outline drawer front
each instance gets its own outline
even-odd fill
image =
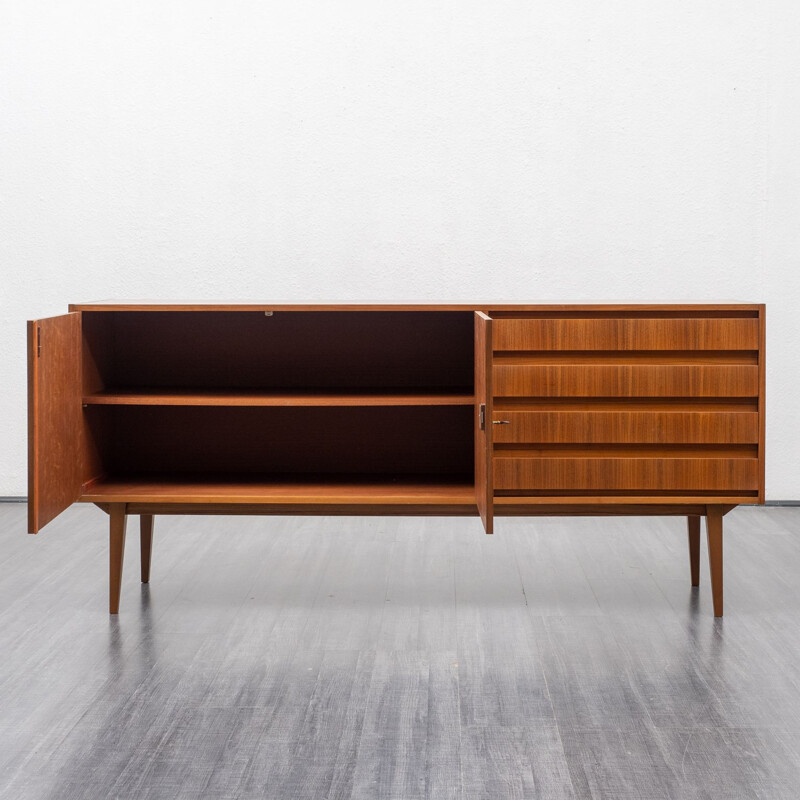
[[[495,409],[493,418],[498,424],[493,426],[494,441],[496,445],[517,444],[610,444],[614,443],[667,444],[717,444],[756,445],[758,441],[758,414],[754,412],[690,411],[677,412],[661,411],[504,411]]]
[[[686,319],[676,318],[654,319],[619,319],[499,319],[494,322],[494,351],[653,351],[710,351],[757,351],[759,336],[758,318]]]
[[[758,461],[752,458],[606,458],[558,458],[538,457],[534,458],[494,457],[494,490],[566,492],[572,491],[627,492],[649,491],[656,495],[662,492],[743,492],[759,490]]]
[[[496,361],[493,370],[494,393],[496,397],[747,397],[758,396],[759,372],[757,365],[598,365],[588,364],[542,365],[499,365]]]
[[[659,312],[650,317],[635,314],[615,316],[586,309],[586,316],[505,318],[495,320],[492,348],[492,458],[494,491],[506,495],[540,495],[550,497],[610,496],[701,497],[761,497],[763,483],[761,321],[754,311],[749,317],[740,313],[680,316],[680,310]]]

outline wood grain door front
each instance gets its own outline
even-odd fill
[[[711,502],[724,495],[728,502],[759,500],[763,466],[759,413],[763,413],[763,344],[758,311],[719,311],[705,318],[690,309],[672,306],[648,318],[646,312],[620,312],[619,317],[598,316],[589,308],[578,318],[500,318],[493,321],[492,339],[493,485],[496,493],[560,497],[575,503],[582,497],[686,497]]]
[[[29,451],[28,477],[29,485],[28,508],[29,533],[37,532],[80,497],[81,489],[81,313],[77,312],[61,316],[28,322],[28,421]]]

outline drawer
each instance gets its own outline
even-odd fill
[[[759,346],[759,321],[755,318],[712,318],[698,319],[672,318],[650,319],[613,318],[577,319],[521,319],[507,318],[495,320],[493,324],[493,350],[498,351],[544,351],[548,350],[589,351],[717,350],[722,351],[746,350],[755,351]]]
[[[695,492],[736,492],[757,491],[759,487],[759,461],[754,458],[555,458],[542,457],[512,458],[495,457],[493,461],[494,489],[512,491],[547,491],[556,493],[560,491],[651,491],[655,494],[678,491]]]
[[[757,365],[615,365],[572,364],[562,365],[495,365],[492,369],[494,397],[753,397],[759,394],[759,369]]]
[[[492,427],[494,444],[568,443],[715,444],[756,444],[759,436],[758,414],[754,412],[684,411],[680,412],[658,411],[494,411],[493,420],[499,423]]]

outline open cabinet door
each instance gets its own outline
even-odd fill
[[[28,322],[28,441],[29,453],[28,476],[28,511],[29,533],[35,533],[79,498],[81,491],[80,443],[81,439],[81,313],[70,313],[62,316]]]
[[[474,376],[475,398],[475,490],[477,506],[487,535],[493,533],[493,489],[492,466],[492,376],[491,372],[492,338],[492,319],[482,312],[475,312],[474,323],[474,357],[475,369]]]

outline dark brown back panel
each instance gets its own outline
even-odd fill
[[[447,387],[471,390],[473,377],[471,312],[275,312],[271,317],[257,311],[242,312],[107,312],[111,331],[99,325],[88,335],[106,336],[113,349],[113,359],[106,358],[107,346],[89,342],[89,349],[106,387],[332,388]]]
[[[394,407],[275,407],[269,408],[221,407],[95,406],[86,410],[100,431],[104,420],[111,432],[106,442],[104,464],[108,474],[180,474],[187,473],[232,474],[346,474],[471,475],[473,467],[472,406]]]

